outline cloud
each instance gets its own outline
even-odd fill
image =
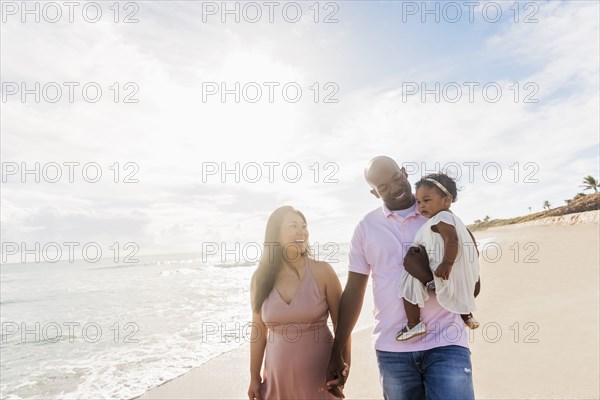
[[[278,205],[293,204],[308,216],[312,238],[320,242],[347,241],[361,216],[381,203],[370,194],[362,176],[363,167],[371,157],[384,153],[418,168],[410,177],[413,184],[424,170],[457,164],[462,167],[461,185],[464,189],[454,211],[466,222],[488,215],[501,218],[526,213],[528,205],[538,210],[545,199],[556,205],[576,193],[582,176],[598,174],[598,68],[599,50],[598,3],[589,2],[539,2],[538,24],[512,23],[510,18],[494,25],[398,24],[397,9],[384,2],[366,12],[364,3],[340,3],[339,24],[316,24],[308,18],[299,23],[221,23],[218,18],[202,24],[201,4],[192,2],[146,3],[140,8],[138,24],[112,24],[108,19],[96,24],[5,23],[2,27],[2,82],[97,82],[103,89],[102,101],[91,103],[79,99],[73,103],[20,102],[16,97],[2,104],[2,162],[33,163],[98,162],[104,175],[99,184],[89,184],[78,175],[75,183],[20,183],[20,176],[9,177],[2,190],[2,237],[13,241],[88,240],[139,241],[141,253],[196,251],[206,242],[261,241],[268,216]],[[255,103],[232,101],[232,94],[224,104],[219,93],[203,103],[203,86],[207,82],[224,82],[228,89],[255,81],[263,91],[263,100]],[[406,82],[423,82],[429,88],[457,81],[464,93],[460,102],[408,96]],[[487,102],[477,90],[475,102],[469,102],[465,81],[498,82],[503,96],[497,103]],[[281,89],[288,82],[296,82],[303,90],[299,103],[283,101]],[[138,184],[124,184],[126,162],[136,163]],[[127,81],[137,83],[136,103],[122,103]],[[299,165],[303,176],[294,184],[282,170],[287,164]],[[261,166],[262,179],[255,183],[243,179],[251,164]],[[500,164],[503,175],[496,183],[485,174],[485,165]],[[269,103],[266,82],[278,82],[275,102]],[[220,167],[218,175],[202,176],[209,162]],[[113,82],[119,82],[120,102],[113,102]],[[266,164],[279,163],[270,182]],[[222,168],[235,169],[238,162],[241,172],[222,175]],[[114,182],[114,163],[119,162],[119,183]],[[479,163],[470,177],[466,163]],[[338,103],[323,103],[329,93]],[[530,94],[538,103],[522,102]],[[527,175],[540,183],[523,182]]]

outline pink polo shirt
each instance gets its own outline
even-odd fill
[[[460,315],[448,312],[440,306],[433,292],[430,291],[430,297],[421,310],[421,318],[427,326],[427,334],[402,342],[395,341],[396,334],[407,322],[402,299],[398,294],[398,283],[404,271],[403,261],[406,251],[410,247],[417,232],[426,220],[413,206],[412,211],[404,218],[391,211],[383,205],[365,216],[356,226],[350,246],[349,263],[349,271],[372,276],[373,285],[375,326],[373,332],[373,342],[375,349],[383,351],[401,352],[420,351],[442,346],[453,345],[468,347],[468,335]]]

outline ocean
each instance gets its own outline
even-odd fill
[[[0,266],[0,320],[2,327],[0,350],[0,391],[2,399],[18,399],[133,398],[224,353],[249,343],[249,324],[251,320],[249,293],[250,278],[256,267],[256,262],[226,262],[197,253],[138,257],[138,263],[114,264],[113,259],[101,259],[97,264],[80,260],[72,262],[4,264]],[[344,285],[347,275],[348,245],[341,244],[328,245],[316,247],[316,258],[330,262]]]

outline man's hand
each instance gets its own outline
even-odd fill
[[[334,345],[331,354],[329,363],[326,374],[326,389],[335,396],[341,398],[345,397],[340,388],[342,388],[346,381],[349,372],[349,368],[342,358],[340,350],[338,346]]]
[[[410,247],[407,252],[404,259],[404,266],[406,271],[425,285],[433,279],[433,274],[429,265],[429,259],[426,250],[422,245],[418,247]]]

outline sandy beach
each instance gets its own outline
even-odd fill
[[[510,225],[475,233],[481,248],[481,269],[482,291],[477,300],[478,308],[475,314],[481,325],[479,329],[469,332],[476,398],[484,399],[600,399],[599,269],[600,259],[598,211],[585,218],[578,218],[575,225],[568,222]],[[138,399],[247,399],[249,347],[245,345],[241,348],[218,357],[182,376],[147,392]],[[352,367],[345,392],[349,399],[382,399],[375,356],[371,341],[371,328],[367,327],[353,332]],[[362,326],[369,325],[372,304],[365,304],[361,318]]]

